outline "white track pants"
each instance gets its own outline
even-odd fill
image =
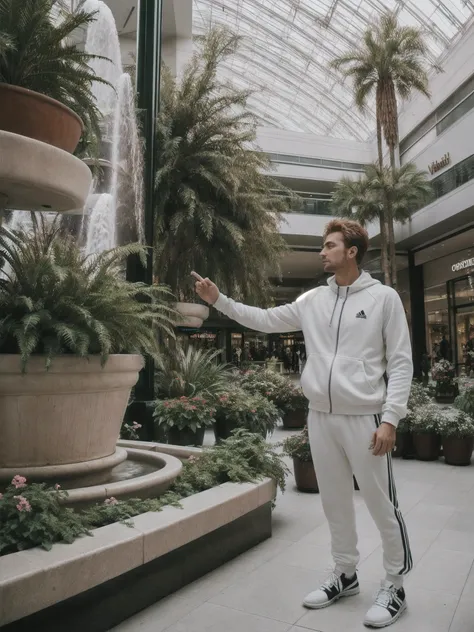
[[[327,414],[309,410],[308,427],[311,450],[317,476],[323,508],[330,527],[333,556],[337,571],[352,574],[356,569],[359,561],[353,492],[353,473],[356,478],[368,509],[381,534],[387,579],[400,588],[404,577],[412,568],[412,560],[406,527],[398,504],[392,468],[391,455],[374,456],[369,448],[373,434],[380,423],[379,415],[357,416]]]

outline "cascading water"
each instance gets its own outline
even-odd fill
[[[92,65],[98,76],[104,78],[114,86],[114,90],[96,83],[94,88],[98,106],[104,117],[103,133],[103,145],[106,155],[102,157],[109,163],[111,174],[107,191],[95,201],[89,218],[85,248],[87,254],[97,253],[118,244],[118,225],[129,227],[129,231],[138,241],[143,241],[144,224],[143,213],[142,151],[136,115],[135,93],[130,76],[123,72],[118,34],[112,13],[102,0],[87,0],[83,8],[97,13],[97,20],[89,26],[86,39],[85,48],[87,53],[108,58],[111,62],[101,59],[95,60]],[[108,221],[104,216],[105,212],[111,213]]]

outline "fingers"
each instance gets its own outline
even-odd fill
[[[205,281],[197,272],[193,271],[190,272],[191,276],[193,276],[198,282],[202,282],[201,283]]]

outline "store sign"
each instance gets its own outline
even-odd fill
[[[455,272],[466,269],[467,268],[474,267],[474,256],[473,258],[467,259],[463,261],[457,263],[452,266],[452,271]]]
[[[431,175],[438,172],[443,169],[450,164],[451,161],[449,152],[447,152],[440,161],[435,161],[430,164],[428,168]]]

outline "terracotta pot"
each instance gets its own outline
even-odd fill
[[[441,441],[440,435],[433,433],[413,433],[413,440],[417,459],[423,461],[437,461],[440,455]]]
[[[76,113],[56,100],[36,92],[20,87],[7,84],[0,84],[0,130],[9,132],[38,140],[73,154],[83,132],[83,123]]]
[[[290,411],[286,413],[283,417],[283,424],[284,428],[289,429],[300,429],[304,427],[306,423],[307,413],[307,409],[300,409],[298,410]]]
[[[0,480],[7,480],[12,471],[37,479],[56,477],[78,476],[91,470],[109,469],[117,463],[116,445],[132,388],[138,380],[138,375],[144,364],[143,358],[139,355],[111,355],[103,368],[98,356],[79,358],[72,355],[55,357],[48,371],[45,367],[45,358],[41,356],[30,357],[27,367],[27,372],[22,375],[19,355],[0,355]]]
[[[319,489],[315,469],[312,461],[302,461],[297,458],[293,458],[294,473],[296,485],[299,491],[310,493],[319,493]]]
[[[205,431],[205,425],[195,431],[189,428],[181,429],[174,427],[168,429],[168,442],[173,445],[186,446],[202,446],[204,441]]]
[[[198,328],[202,326],[204,320],[206,320],[209,316],[209,308],[203,304],[194,303],[178,302],[175,306],[178,312],[183,316],[182,320],[177,324],[180,326]]]
[[[470,465],[474,446],[474,438],[470,437],[465,437],[463,438],[450,436],[442,438],[444,458],[446,464],[460,466]]]

